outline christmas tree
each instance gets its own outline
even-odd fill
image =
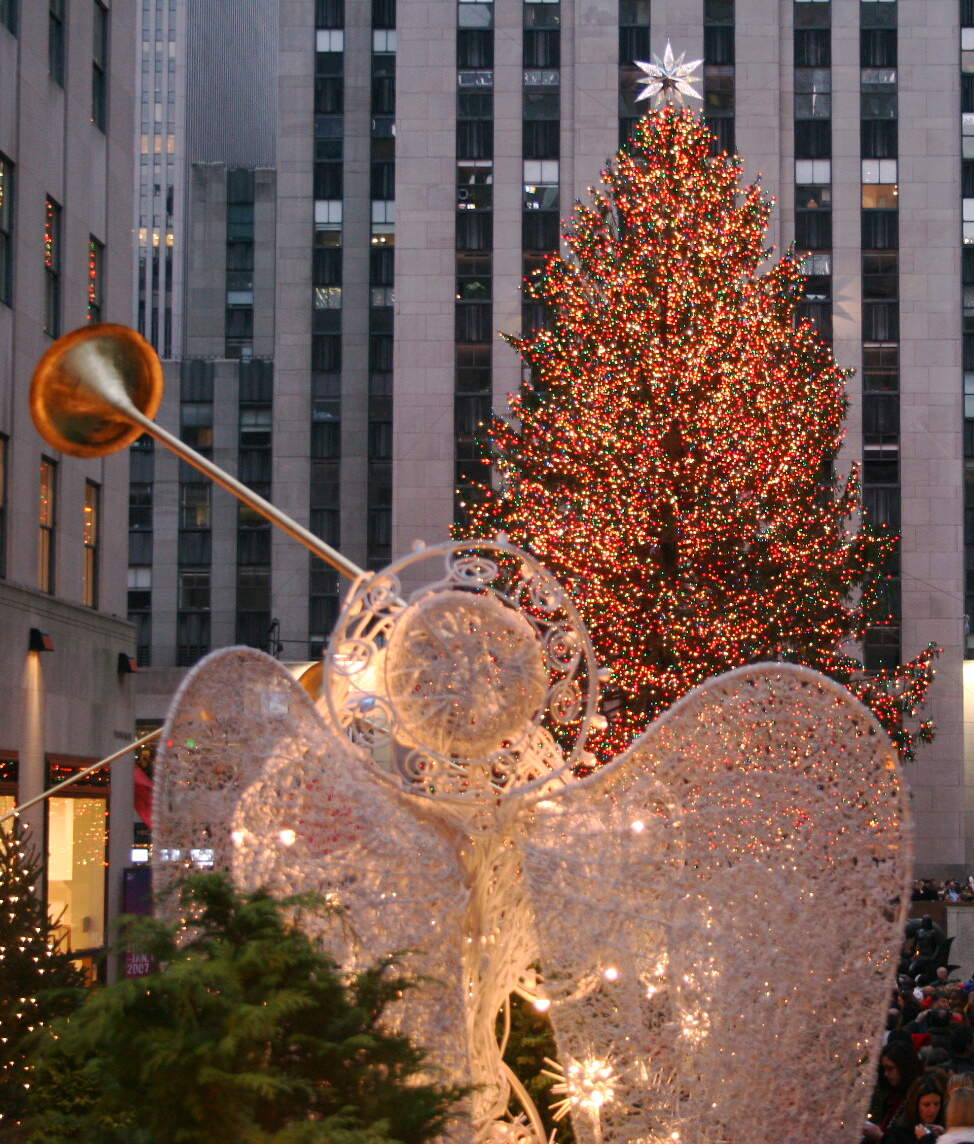
[[[35,1077],[28,1117],[32,1140],[46,1144],[377,1144],[420,1144],[440,1134],[459,1091],[428,1083],[421,1050],[382,1025],[385,1012],[411,985],[389,961],[346,981],[333,963],[299,927],[302,908],[325,908],[309,898],[273,899],[263,892],[237,894],[222,874],[192,874],[181,887],[181,913],[190,923],[180,928],[155,919],[141,919],[131,927],[126,944],[152,955],[164,969],[147,977],[121,981],[91,994],[81,1010],[50,1028],[35,1056]]]
[[[38,1031],[50,1021],[71,1011],[82,1001],[84,977],[60,946],[56,930],[35,890],[40,875],[39,862],[33,849],[27,843],[25,829],[16,818],[11,828],[0,827],[0,1142],[20,1139],[20,1124],[32,1079],[29,1058],[30,1047]]]
[[[714,152],[713,137],[696,114],[666,106],[643,118],[586,206],[578,203],[566,235],[568,258],[553,257],[526,290],[547,307],[549,326],[511,340],[531,372],[511,404],[511,418],[492,420],[487,461],[497,468],[500,482],[467,507],[471,536],[502,531],[545,563],[572,594],[622,700],[620,711],[593,746],[604,759],[617,753],[656,715],[709,676],[758,660],[783,660],[806,664],[846,684],[871,708],[907,759],[932,728],[911,725],[932,679],[933,647],[897,669],[869,674],[849,650],[871,623],[882,622],[881,600],[897,538],[886,529],[857,523],[861,507],[857,473],[836,481],[832,467],[842,439],[846,402],[843,372],[812,325],[794,320],[804,281],[794,253],[762,271],[771,201],[758,186],[743,186],[739,158]]]

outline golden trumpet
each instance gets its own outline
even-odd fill
[[[33,376],[30,395],[31,414],[40,435],[56,449],[79,458],[105,456],[125,448],[145,432],[351,580],[363,575],[362,569],[277,508],[153,421],[162,400],[164,383],[161,363],[154,349],[135,330],[117,324],[96,324],[76,330],[57,340],[42,357]]]

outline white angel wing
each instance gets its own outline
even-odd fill
[[[470,1069],[464,999],[462,920],[468,891],[458,858],[459,836],[430,815],[424,801],[403,795],[371,776],[355,749],[324,722],[307,695],[276,660],[252,649],[234,648],[206,657],[188,677],[175,700],[164,734],[164,747],[157,762],[157,871],[164,879],[172,877],[174,855],[207,849],[216,867],[227,869],[240,888],[264,886],[279,894],[310,891],[324,895],[331,908],[301,920],[347,970],[360,969],[392,954],[402,954],[406,969],[427,979],[421,987],[407,992],[393,1017],[452,1083],[469,1084]]]
[[[911,853],[908,809],[894,749],[874,719],[844,688],[808,669],[778,664],[742,668],[707,682],[669,710],[619,760],[588,780],[540,802],[526,828],[524,871],[535,911],[542,962],[576,1135],[583,1144],[661,1141],[707,1144],[817,1142],[849,1144],[864,1117],[906,905]]]

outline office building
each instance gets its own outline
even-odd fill
[[[279,0],[274,286],[272,383],[267,443],[273,501],[364,567],[377,568],[418,539],[442,541],[473,478],[477,427],[520,384],[521,364],[497,331],[516,332],[541,320],[520,293],[521,278],[559,245],[559,224],[642,114],[635,62],[662,53],[667,43],[701,64],[704,111],[722,146],[735,146],[777,201],[769,239],[779,250],[794,242],[807,253],[808,289],[802,309],[832,340],[839,363],[852,368],[848,438],[840,463],[862,462],[866,507],[903,533],[897,580],[889,592],[892,623],[872,630],[865,643],[866,664],[877,667],[914,654],[932,640],[943,648],[930,707],[939,735],[910,769],[920,870],[966,874],[974,865],[974,648],[965,617],[974,614],[974,533],[967,525],[974,478],[974,326],[974,209],[974,4],[967,0],[533,0]],[[259,601],[286,659],[319,654],[340,602],[339,578],[285,537],[272,532],[267,590]],[[232,554],[242,518],[227,509],[222,541],[214,514],[211,567],[225,587],[195,596],[194,565],[170,559],[164,636],[154,630],[163,614],[152,608],[152,647],[192,647],[177,638],[181,613],[209,612],[209,634],[182,661],[242,630],[236,616],[251,589]],[[176,418],[191,435],[195,418],[212,418],[214,442],[239,440],[251,416],[232,388],[191,380]],[[230,305],[221,335],[230,343]]]
[[[57,336],[92,321],[132,322],[131,246],[135,22],[131,6],[94,0],[41,4],[0,2],[0,677],[0,814],[131,740],[134,631],[125,619],[125,526],[128,490],[126,454],[84,461],[59,454],[36,434],[28,408],[29,382],[37,362]],[[127,861],[132,832],[131,759],[27,813],[33,837],[45,860],[44,895],[71,948],[92,968],[120,899],[120,871]]]

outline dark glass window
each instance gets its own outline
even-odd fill
[[[372,26],[376,29],[393,29],[396,25],[396,5],[395,0],[372,0]]]
[[[10,306],[12,300],[13,270],[14,181],[14,164],[0,152],[0,302]]]
[[[704,26],[704,59],[706,63],[718,65],[732,65],[735,61],[735,31],[733,27],[717,26]]]
[[[462,303],[455,306],[455,334],[457,343],[481,343],[490,342],[492,335],[492,306],[488,303]]]
[[[492,30],[463,28],[457,30],[457,69],[485,69],[493,67],[494,55],[494,39]]]
[[[619,33],[619,59],[624,62],[632,61],[637,59],[646,60],[650,58],[651,50],[650,28],[648,26],[642,27],[632,27],[620,26]]]
[[[102,0],[94,0],[92,60],[92,97],[91,120],[103,132],[106,126],[108,99],[108,89],[109,10]]]
[[[492,246],[492,214],[475,211],[459,211],[456,217],[456,249],[460,251],[473,251],[490,250]]]
[[[831,157],[831,120],[800,120],[795,122],[795,154],[797,159],[818,159]]]
[[[794,67],[831,67],[831,31],[827,28],[796,28],[794,34]]]
[[[864,250],[894,250],[898,248],[898,212],[894,210],[869,210],[862,213],[862,246]]]
[[[65,46],[65,0],[49,0],[48,43],[49,76],[57,83],[63,86],[64,78]]]
[[[326,29],[338,29],[344,27],[344,0],[315,0],[315,27]]]
[[[560,154],[560,123],[556,121],[539,120],[541,121],[524,121],[523,126],[523,155],[525,159],[557,159]]]
[[[533,251],[553,251],[558,249],[559,241],[559,227],[560,217],[558,213],[553,211],[533,211],[522,214],[522,249]]]
[[[896,158],[898,149],[897,144],[897,124],[895,120],[862,120],[861,125],[861,153],[863,158]]]
[[[832,248],[832,220],[830,211],[810,211],[796,210],[795,236],[796,246],[800,251],[828,250]]]
[[[558,68],[560,64],[560,32],[556,29],[525,29],[523,43],[523,67],[528,68]]]
[[[0,0],[0,26],[4,27],[10,32],[16,36],[18,27],[18,0]]]
[[[860,32],[860,63],[862,67],[897,67],[897,33],[895,28],[862,28]]]
[[[467,120],[461,119],[456,122],[457,141],[456,146],[458,160],[475,160],[492,158],[493,152],[493,122],[489,120]]]

